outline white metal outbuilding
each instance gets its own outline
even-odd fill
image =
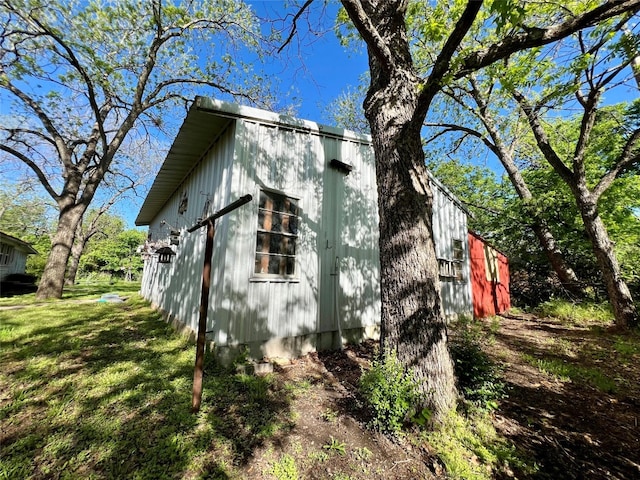
[[[14,274],[24,274],[28,254],[29,255],[38,253],[31,245],[13,236],[0,232],[0,281],[9,275]]]
[[[166,313],[170,319],[192,330],[197,328],[205,229],[189,234],[186,229],[244,195],[251,194],[254,200],[217,221],[213,253],[211,291],[208,315],[208,337],[218,348],[248,346],[254,358],[292,356],[339,346],[343,341],[357,341],[376,335],[380,314],[377,194],[374,157],[369,136],[251,108],[197,96],[136,219],[136,225],[149,225],[149,239],[141,289],[143,296]],[[465,210],[451,193],[434,178],[434,231],[441,272],[441,288],[445,312],[449,315],[472,312]],[[169,263],[160,263],[152,251],[169,245],[176,252]]]

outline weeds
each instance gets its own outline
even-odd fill
[[[373,454],[368,448],[364,447],[358,447],[353,450],[352,454],[356,460],[363,462],[366,462],[370,460]]]
[[[326,422],[331,423],[336,423],[338,419],[339,413],[331,408],[327,408],[322,414],[322,417]]]
[[[437,430],[423,434],[428,443],[433,447],[444,464],[449,478],[471,480],[489,480],[496,477],[498,472],[507,471],[511,468],[515,467],[529,475],[533,475],[537,469],[535,464],[522,458],[511,444],[497,434],[487,413],[476,412],[473,416],[465,417],[455,412],[451,412]]]
[[[498,401],[506,396],[506,392],[501,370],[482,349],[482,341],[486,338],[473,322],[467,321],[460,321],[456,326],[456,335],[452,337],[449,343],[449,348],[454,364],[459,392],[463,395],[465,401],[477,408],[488,410],[494,410],[498,408]]]
[[[597,303],[593,302],[575,303],[562,299],[552,299],[539,305],[536,309],[536,314],[540,316],[554,317],[564,322],[568,322],[573,324],[598,323],[612,323],[614,320],[613,313],[609,303]]]
[[[418,394],[413,377],[405,371],[404,367],[398,359],[395,353],[387,351],[379,359],[374,361],[370,370],[363,373],[360,382],[360,390],[370,406],[373,414],[371,425],[378,430],[393,434],[400,434],[403,423],[418,400]]]
[[[346,444],[337,440],[332,435],[329,441],[322,447],[327,451],[336,453],[342,456],[346,454]]]
[[[528,363],[537,368],[542,372],[547,374],[563,382],[574,381],[590,384],[599,390],[605,393],[616,393],[618,390],[618,386],[615,380],[606,375],[598,369],[593,367],[586,367],[572,364],[563,360],[550,358],[537,358],[531,355],[523,354],[523,359]]]
[[[274,463],[270,473],[275,476],[277,480],[298,480],[298,472],[294,458],[288,454],[284,454],[279,461]]]

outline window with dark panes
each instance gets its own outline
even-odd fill
[[[463,271],[462,271],[464,256],[464,249],[463,244],[461,240],[453,240],[453,262],[454,276],[456,280],[461,281],[463,280]]]
[[[439,273],[441,280],[448,281],[463,281],[464,246],[462,240],[453,240],[453,259],[438,258],[439,269]]]
[[[289,276],[295,276],[295,260],[298,231],[298,217],[299,209],[297,200],[278,193],[262,190],[260,194],[257,236],[254,273],[262,275]]]
[[[11,263],[13,255],[13,247],[7,244],[0,244],[0,265],[7,265]]]

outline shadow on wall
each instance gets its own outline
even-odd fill
[[[363,324],[372,328],[379,322],[380,313],[377,200],[373,155],[369,145],[355,141],[339,141],[331,136],[294,127],[285,127],[235,120],[235,150],[222,147],[218,151],[233,150],[235,164],[221,174],[225,178],[210,181],[221,190],[213,192],[212,205],[223,206],[248,193],[255,196],[252,202],[217,220],[215,237],[208,323],[209,338],[219,347],[249,348],[256,358],[289,352],[295,356],[317,348],[337,348],[341,343],[336,332],[341,331],[343,339],[356,342],[364,339]],[[255,278],[254,267],[258,221],[257,196],[261,188],[275,190],[299,200],[299,228],[297,242],[295,278]],[[204,234],[182,234],[173,264],[149,264],[149,271],[153,278],[153,293],[172,321],[183,322],[196,329],[200,298],[204,245]],[[327,166],[334,157],[354,166],[353,170],[348,176]],[[184,189],[194,190],[189,183],[176,189],[176,196]],[[202,179],[191,178],[186,181],[201,186]],[[200,206],[189,203],[189,211],[200,211]],[[192,193],[190,202],[205,202]],[[281,122],[290,124],[292,120],[284,116]]]

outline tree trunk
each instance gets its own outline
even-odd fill
[[[549,262],[565,289],[574,295],[582,297],[584,293],[577,277],[574,271],[566,262],[562,253],[558,247],[555,238],[552,233],[539,216],[534,214],[531,219],[532,221],[531,227],[535,234]],[[533,196],[516,165],[509,155],[498,155],[518,196],[525,201],[532,200]]]
[[[74,205],[66,207],[61,207],[56,232],[52,240],[52,248],[36,293],[36,299],[61,298],[63,292],[65,275],[66,268],[73,244],[76,230],[81,218],[86,208],[84,205]]]
[[[626,328],[636,327],[638,323],[638,315],[629,289],[621,274],[620,268],[611,242],[604,224],[598,213],[596,202],[590,199],[588,193],[580,192],[582,194],[576,196],[576,201],[601,272],[602,276],[614,314],[616,325]]]
[[[558,247],[555,239],[552,233],[547,226],[534,219],[534,223],[532,228],[541,245],[550,264],[565,289],[572,294],[580,298],[584,297],[584,292],[581,284],[574,271],[566,262],[562,253]]]
[[[382,346],[396,351],[401,362],[414,372],[424,399],[424,406],[432,412],[434,421],[440,421],[449,410],[454,407],[457,395],[452,361],[447,346],[447,331],[440,298],[439,277],[432,230],[432,194],[427,178],[420,132],[421,121],[416,122],[417,89],[406,78],[406,74],[396,76],[385,89],[374,93],[373,86],[365,104],[365,111],[371,127],[375,155],[380,223],[381,298],[382,302],[381,333]]]
[[[86,244],[86,240],[82,231],[82,219],[80,219],[76,231],[67,269],[65,281],[65,285],[70,286],[75,285],[77,273],[79,268],[79,262]]]
[[[501,134],[493,117],[490,113],[488,99],[481,92],[474,77],[470,77],[471,95],[479,109],[479,117],[486,129],[493,143],[493,151],[504,167],[509,179],[520,199],[527,201],[533,200],[533,195],[514,160],[511,150],[503,142]],[[576,296],[581,297],[585,294],[575,272],[566,262],[564,256],[558,247],[552,232],[540,216],[534,213],[531,218],[532,222],[531,226],[551,266],[566,290]]]

